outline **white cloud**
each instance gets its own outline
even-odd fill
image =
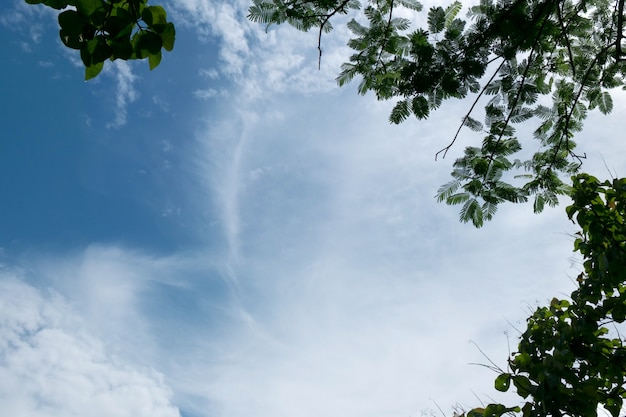
[[[161,109],[162,112],[169,113],[170,111],[170,104],[163,98],[159,96],[153,96],[152,98],[152,102]]]
[[[112,128],[116,129],[124,126],[127,122],[127,118],[128,106],[138,98],[139,94],[134,84],[138,77],[133,73],[132,68],[129,62],[121,60],[117,60],[107,64],[106,67],[112,67],[113,75],[117,84],[115,95],[115,116],[113,120],[106,124],[107,128]]]
[[[203,199],[196,188],[191,196],[200,206],[217,205],[221,228],[231,255],[222,258],[237,287],[241,308],[220,337],[190,342],[197,372],[190,375],[179,369],[182,389],[198,396],[198,403],[211,407],[212,415],[235,417],[244,415],[305,417],[317,415],[414,415],[438,402],[447,412],[453,404],[478,405],[472,391],[484,399],[493,394],[493,374],[467,363],[484,361],[469,339],[474,340],[498,363],[506,367],[508,320],[522,328],[528,306],[569,291],[571,239],[565,234],[573,229],[563,214],[563,207],[535,216],[527,205],[503,207],[495,220],[480,231],[457,222],[457,208],[436,204],[433,196],[438,185],[447,181],[451,158],[473,137],[463,136],[457,149],[444,162],[434,163],[434,155],[455,131],[460,116],[451,120],[449,114],[461,115],[464,103],[449,103],[428,122],[390,126],[386,121],[391,104],[357,96],[350,90],[319,94],[270,95],[250,98],[244,88],[222,103],[220,116],[198,138],[198,148],[191,151],[198,162],[198,184],[211,184]]]
[[[56,21],[57,11],[49,7],[45,7],[41,5],[30,5],[18,0],[14,0],[10,6],[4,11],[0,17],[0,24],[10,30],[16,31],[23,34],[28,38],[28,42],[24,42],[22,49],[26,52],[30,52],[31,48],[30,43],[39,43],[45,31],[54,25],[56,27]]]
[[[149,416],[169,417],[180,416],[178,409],[171,404],[172,391],[165,385],[162,375],[148,368],[144,368],[123,362],[107,353],[100,341],[84,330],[83,322],[63,299],[53,292],[46,294],[16,277],[24,274],[3,270],[0,274],[0,378],[0,414],[17,416],[56,417],[82,415],[97,416]]]
[[[176,2],[172,11],[180,24],[192,26],[197,33],[207,37],[211,35],[219,39],[219,49],[220,65],[217,71],[235,82],[246,91],[248,97],[262,97],[274,92],[304,92],[327,91],[335,86],[334,80],[345,53],[344,45],[347,38],[347,29],[339,27],[333,34],[324,35],[324,50],[331,51],[322,59],[322,71],[317,71],[317,33],[300,33],[289,27],[272,28],[267,34],[264,26],[256,23],[249,22],[246,17],[250,1],[242,0],[232,2],[200,0],[181,0]],[[215,71],[208,71],[209,78],[215,79],[219,74]]]
[[[228,96],[228,92],[225,90],[218,90],[211,88],[206,89],[196,90],[193,93],[194,97],[195,97],[202,100],[206,100],[217,97],[219,96],[224,97]]]
[[[208,69],[201,69],[199,72],[200,75],[207,77],[211,79],[215,79],[219,78],[219,73],[216,68],[212,68]]]

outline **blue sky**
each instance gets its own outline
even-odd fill
[[[3,107],[0,161],[0,414],[18,416],[166,416],[203,417],[416,416],[440,406],[449,415],[456,403],[468,408],[494,397],[492,372],[469,363],[485,361],[470,339],[502,366],[530,307],[570,291],[578,268],[570,248],[575,227],[564,217],[564,205],[535,217],[529,206],[502,207],[495,220],[479,230],[457,222],[457,208],[437,204],[433,197],[439,185],[447,182],[451,163],[466,145],[481,140],[467,131],[445,161],[434,162],[434,155],[453,135],[468,103],[448,103],[428,121],[391,126],[386,121],[392,104],[356,95],[356,84],[340,90],[333,81],[347,55],[345,28],[325,38],[321,70],[317,71],[317,36],[280,28],[269,31],[246,21],[247,0],[177,0],[166,5],[177,28],[177,47],[150,73],[145,62],[108,64],[100,77],[85,84],[78,56],[59,44],[54,12],[9,0],[0,19]],[[615,132],[623,128],[624,97],[617,96],[613,117],[591,116],[579,141],[589,172],[606,178],[607,168],[623,176],[626,147]]]

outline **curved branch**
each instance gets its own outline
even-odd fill
[[[435,160],[436,162],[439,154],[443,153],[442,160],[446,157],[447,153],[456,141],[460,132],[473,111],[476,105],[490,84],[494,79],[506,61],[507,60],[503,60],[479,93],[472,104],[469,110],[463,118],[461,123],[456,132],[451,142],[445,147],[438,151],[435,155]]]

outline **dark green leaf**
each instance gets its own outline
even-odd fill
[[[171,23],[167,23],[165,27],[161,33],[163,48],[167,51],[172,51],[174,47],[175,39],[175,26]]]
[[[79,13],[73,10],[66,10],[59,14],[58,21],[64,36],[77,36],[82,34],[85,23],[83,19]],[[63,35],[62,38],[63,41]]]
[[[78,11],[82,14],[86,16],[90,16],[98,9],[104,9],[104,5],[102,0],[75,0],[75,4]]]
[[[418,119],[424,119],[428,117],[429,113],[429,107],[428,102],[426,98],[422,96],[418,96],[412,99],[412,111]]]
[[[446,21],[446,13],[442,7],[432,7],[428,13],[428,28],[430,32],[435,34],[440,32],[444,30]]]
[[[496,390],[503,392],[505,392],[509,390],[511,379],[511,374],[505,373],[503,373],[498,376],[495,381],[495,386]]]

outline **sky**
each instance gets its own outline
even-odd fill
[[[465,131],[446,159],[435,161],[434,154],[450,141],[469,103],[448,102],[427,121],[410,120],[398,126],[387,123],[393,102],[378,102],[372,95],[358,96],[355,83],[339,89],[334,80],[350,53],[345,44],[349,34],[341,25],[323,39],[324,54],[318,71],[317,36],[282,27],[268,29],[246,21],[248,0],[177,0],[164,3],[178,31],[175,48],[153,72],[146,62],[108,62],[100,77],[85,83],[78,54],[60,45],[54,11],[17,0],[5,0],[0,18],[2,104],[0,159],[0,415],[43,417],[87,416],[180,417],[412,417],[453,412],[498,399],[492,384],[496,374],[482,366],[489,358],[503,368],[529,313],[537,305],[570,292],[580,266],[571,248],[576,227],[566,217],[563,205],[535,216],[530,205],[502,206],[493,221],[478,230],[458,221],[458,209],[435,202],[436,188],[448,181],[453,160],[481,138]],[[626,99],[618,94],[612,116],[591,115],[578,141],[587,171],[602,178],[626,175],[626,146],[618,132],[623,130]]]

